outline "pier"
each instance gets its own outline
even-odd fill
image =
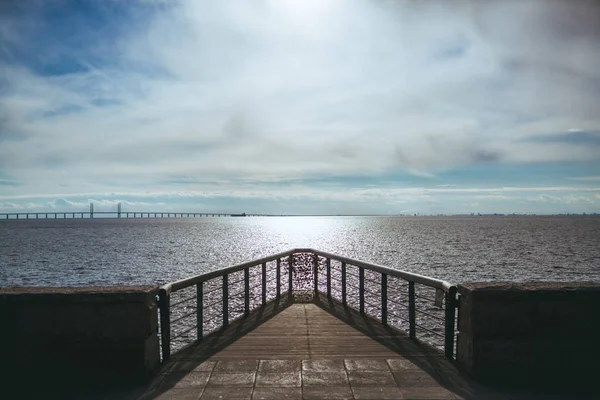
[[[207,399],[226,398],[261,399],[480,399],[598,398],[600,391],[595,383],[596,363],[600,356],[596,343],[600,322],[594,316],[600,304],[600,285],[591,283],[536,284],[486,283],[456,285],[449,282],[312,249],[295,249],[156,287],[72,288],[28,288],[0,289],[0,315],[8,328],[0,331],[1,342],[14,344],[3,348],[2,374],[12,384],[22,378],[35,376],[38,386],[20,389],[41,390],[44,394],[75,390],[79,399],[93,392],[93,399]],[[100,388],[107,391],[105,398],[99,395]]]
[[[94,211],[94,204],[90,203],[89,211],[71,211],[49,212],[22,212],[0,213],[0,220],[58,219],[92,219],[96,217],[101,218],[161,218],[186,218],[209,217],[225,217],[268,216],[265,214],[253,214],[202,212],[163,212],[133,211],[122,211],[120,202],[116,211]]]
[[[477,394],[491,396],[501,394],[491,389],[478,386],[475,382],[460,377],[459,371],[441,352],[413,341],[405,335],[400,335],[337,303],[322,298],[314,302],[289,304],[287,299],[267,305],[260,315],[255,314],[210,337],[197,345],[178,353],[166,363],[164,371],[148,388],[141,399],[177,399],[185,395],[207,399],[220,398],[302,399],[456,399],[455,394],[470,396]]]

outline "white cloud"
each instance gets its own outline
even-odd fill
[[[568,205],[579,204],[593,204],[598,205],[598,202],[593,198],[597,196],[586,196],[575,194],[561,195],[561,196],[545,194],[540,194],[536,196],[528,197],[527,200],[531,202],[549,203],[564,204]]]
[[[7,90],[0,94],[0,170],[19,186],[1,187],[8,197],[40,194],[99,193],[115,190],[125,193],[164,192],[177,181],[201,178],[227,186],[219,191],[200,183],[188,187],[210,193],[233,193],[241,198],[266,195],[264,186],[238,190],[240,181],[267,182],[319,177],[373,176],[396,171],[435,179],[438,171],[489,163],[598,162],[599,148],[572,143],[529,142],[524,139],[539,135],[600,129],[600,116],[595,108],[600,96],[591,83],[600,80],[600,36],[594,16],[598,9],[593,2],[452,2],[278,2],[202,2],[193,0],[163,4],[146,20],[110,43],[110,55],[119,55],[107,63],[107,43],[90,43],[103,61],[86,59],[86,53],[72,55],[85,69],[61,76],[41,76],[22,65],[0,62],[0,70],[7,78]],[[26,48],[25,39],[3,29],[2,38]],[[29,26],[31,21],[10,20],[10,27]]]

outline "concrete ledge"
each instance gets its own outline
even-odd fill
[[[33,374],[36,384],[53,387],[96,385],[106,387],[146,381],[152,377],[159,367],[158,321],[156,299],[158,288],[153,286],[132,287],[6,288],[0,290],[0,319],[4,328],[0,331],[0,356],[2,360],[0,373],[16,385],[25,378],[28,382]]]
[[[467,283],[458,286],[459,308],[457,360],[475,377],[488,382],[529,386],[547,385],[565,386],[594,384],[595,367],[600,357],[598,342],[600,327],[600,283]]]

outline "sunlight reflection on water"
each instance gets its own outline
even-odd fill
[[[153,284],[167,282],[298,247],[310,247],[455,282],[478,280],[544,280],[548,281],[587,280],[600,282],[600,218],[564,217],[441,217],[421,218],[399,217],[280,217],[208,218],[184,219],[58,220],[0,221],[0,286],[21,285],[72,285]]]

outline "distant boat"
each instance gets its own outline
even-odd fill
[[[242,213],[240,214],[232,214],[229,216],[234,217],[245,217],[246,215],[246,213]]]

